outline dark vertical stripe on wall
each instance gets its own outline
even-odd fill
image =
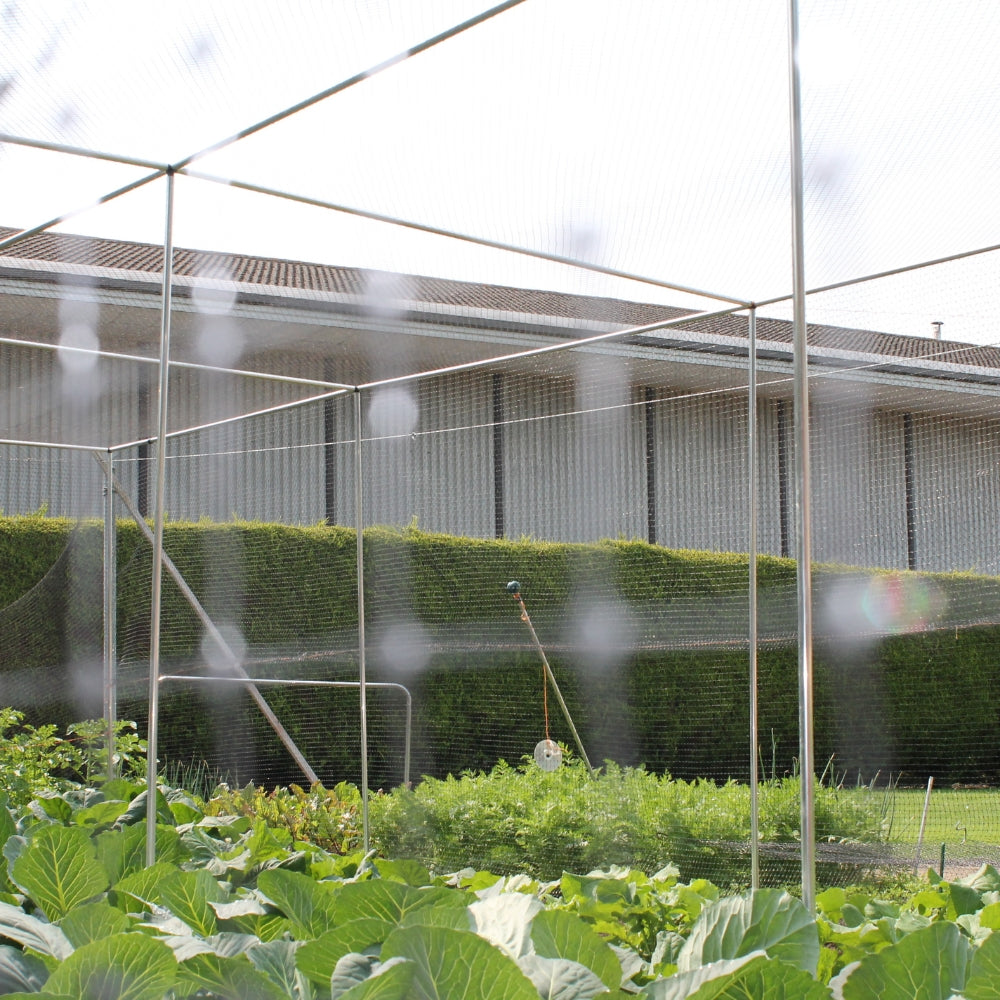
[[[326,522],[332,525],[337,523],[337,480],[336,471],[337,467],[336,442],[337,438],[336,411],[339,399],[329,398],[323,401],[323,443],[324,513]],[[328,381],[336,381],[333,361],[327,360],[324,365],[324,378]]]
[[[914,462],[913,423],[912,414],[907,413],[903,415],[904,447],[904,473],[907,561],[909,570],[917,569],[916,548],[914,483]]]
[[[777,404],[778,467],[779,489],[780,553],[782,557],[791,557],[790,535],[790,513],[788,446],[788,402],[780,399]]]
[[[503,376],[498,373],[493,375],[492,382],[493,430],[494,507],[494,529],[496,538],[503,538],[505,534],[504,501],[503,429],[505,414],[503,399]]]
[[[326,523],[331,524],[337,524],[336,503],[336,458],[334,441],[336,428],[335,423],[335,411],[336,401],[331,398],[323,400],[324,468],[324,506]]]
[[[149,478],[150,446],[149,442],[142,442],[137,449],[137,493],[136,500],[138,511],[141,517],[145,518],[149,517]]]
[[[645,423],[646,504],[647,508],[647,539],[650,544],[656,544],[656,484],[655,413],[655,390],[648,386],[645,390],[645,403],[644,407]]]
[[[150,456],[150,441],[145,441],[137,446],[137,464],[136,503],[140,516],[146,519],[149,515],[149,478]],[[150,417],[149,408],[149,386],[144,377],[140,376],[140,380],[137,391],[138,425],[141,433],[147,431]]]

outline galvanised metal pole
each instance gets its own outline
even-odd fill
[[[361,390],[355,391],[355,483],[358,614],[359,672],[361,743],[361,777],[363,844],[364,853],[368,854],[370,841],[368,799],[368,759],[365,630],[363,535],[362,442],[362,419]]]
[[[757,563],[758,541],[757,529],[758,509],[757,482],[757,366],[756,343],[756,308],[751,308],[749,315],[748,427],[748,503],[749,515],[748,564],[749,670],[750,760],[750,797],[751,883],[753,889],[759,888],[759,789],[758,756],[759,739],[758,726],[758,673],[757,650],[758,631],[757,612]]]
[[[104,496],[103,579],[103,653],[104,665],[103,716],[107,724],[106,736],[108,757],[107,778],[116,777],[115,758],[115,726],[117,707],[116,587],[116,534],[113,456],[109,451],[105,473]]]
[[[804,249],[804,213],[802,153],[801,100],[798,55],[799,33],[797,0],[789,0],[790,151],[791,155],[793,310],[794,426],[796,466],[795,494],[798,625],[799,705],[801,805],[800,823],[802,900],[810,913],[815,909],[815,780],[814,769],[811,556],[808,363],[805,310]]]
[[[160,640],[162,581],[163,529],[165,486],[165,462],[170,341],[173,238],[173,215],[174,175],[172,170],[167,170],[167,189],[162,298],[161,335],[159,366],[158,419],[152,579],[149,687],[149,719],[147,737],[146,863],[149,867],[155,863],[157,778]]]

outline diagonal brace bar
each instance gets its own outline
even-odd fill
[[[256,686],[252,683],[237,657],[170,557],[164,552],[162,556],[162,565],[169,573],[216,644],[224,653],[231,669],[247,682],[246,688],[276,734],[311,784],[317,783],[319,778],[281,723]],[[113,478],[114,492],[118,495],[148,541],[153,543],[153,532],[117,479]],[[102,455],[95,453],[97,460],[107,473],[107,466]]]

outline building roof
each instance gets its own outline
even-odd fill
[[[425,305],[520,314],[526,316],[558,318],[627,328],[646,326],[691,314],[690,310],[663,305],[406,274],[395,289],[415,306]],[[270,291],[278,295],[292,290],[360,297],[370,293],[376,270],[218,252],[175,248],[174,275],[180,279],[219,279]],[[152,277],[162,272],[162,245],[43,232],[0,250],[0,271],[27,261],[69,265],[93,270],[95,276],[108,270]],[[1000,349],[994,346],[976,345],[819,324],[808,324],[809,347],[887,359],[930,360],[965,367],[1000,370]],[[747,339],[747,324],[744,316],[726,315],[691,321],[684,329],[710,337]],[[775,344],[791,344],[792,323],[760,316],[757,323],[757,339]],[[15,235],[18,230],[0,226],[0,241]]]

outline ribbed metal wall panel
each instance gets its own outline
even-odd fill
[[[780,482],[779,465],[779,433],[778,404],[772,400],[758,401],[757,412],[757,488],[758,532],[757,545],[759,554],[781,556]],[[747,549],[749,544],[744,544],[740,548]],[[749,499],[748,489],[744,488]]]
[[[608,357],[581,361],[577,375],[505,374],[501,380],[504,534],[567,541],[646,537],[646,392]],[[366,392],[363,403],[365,521],[473,536],[493,537],[495,526],[493,373],[477,371],[417,382],[405,391],[388,387]],[[354,525],[354,397],[347,394],[329,403],[332,421],[324,418],[324,402],[315,402],[170,440],[165,507],[173,519],[252,519],[311,524],[326,518],[329,480],[334,522]],[[908,566],[905,413],[871,407],[857,396],[838,398],[819,385],[811,411],[814,556],[817,561],[900,568]],[[746,552],[748,532],[746,393],[735,391],[658,399],[652,403],[656,541],[665,546]],[[1000,421],[914,414],[910,418],[913,536],[916,568],[1000,573]],[[3,400],[3,432],[13,438],[29,429],[37,439],[74,421],[75,432],[112,445],[152,434],[155,417],[155,367],[132,364],[98,371],[91,386],[67,384],[54,354],[5,347],[1,355],[12,390]],[[43,448],[5,446],[0,465],[0,508],[13,515],[45,509],[52,515],[101,517],[104,477],[91,454]],[[170,409],[174,426],[280,404],[294,391],[279,383],[221,376],[215,381],[180,370],[172,374]],[[781,553],[778,406],[786,406],[788,518],[795,517],[791,406],[768,398],[758,408],[759,551]],[[118,460],[118,478],[135,499],[139,488],[138,456],[134,449]],[[153,448],[149,448],[147,501],[155,495]],[[670,369],[662,368],[655,381],[669,384]]]
[[[135,436],[138,430],[139,396],[146,373],[140,365],[103,360],[88,371],[66,371],[54,352],[0,346],[0,361],[9,385],[3,396],[1,435],[8,438],[91,444],[104,449]],[[91,453],[63,449],[5,446],[0,469],[0,509],[11,515],[46,509],[52,516],[103,517],[103,474]]]
[[[330,439],[326,446],[324,482],[327,472],[331,478],[332,508],[328,518],[331,523],[354,528],[357,524],[355,496],[355,477],[356,473],[355,456],[356,447],[355,408],[355,394],[337,396],[324,405],[329,407],[331,430]]]
[[[811,407],[810,420],[811,444],[811,499],[813,554],[814,561],[905,569],[907,565],[907,538],[903,428],[901,417],[876,411],[854,399],[844,404],[819,401]]]
[[[624,386],[625,399],[592,398],[572,380],[520,377],[505,384],[504,409],[508,419],[504,428],[505,512],[506,536],[516,538],[523,536],[556,541],[593,541],[605,538],[646,538],[644,402]]]
[[[917,568],[927,570],[962,570],[992,574],[1000,573],[1000,423],[993,421],[935,417],[915,414],[913,418],[913,464],[916,560]]]
[[[747,440],[747,398],[745,392],[690,397],[668,398],[656,403],[657,525],[657,542],[668,547],[746,552],[748,545]]]
[[[2,395],[3,403],[0,413],[0,438],[78,444],[91,444],[106,448],[141,436],[138,399],[141,388],[155,371],[149,366],[103,358],[87,368],[66,368],[56,352],[0,345],[0,364],[5,372],[8,388]]]
[[[55,517],[83,518],[103,516],[103,473],[91,453],[61,449],[0,445],[0,511],[10,516],[42,512]]]
[[[293,524],[313,524],[325,518],[323,422],[322,403],[312,403],[265,415],[252,417],[171,440],[166,467],[165,505],[167,514],[174,519],[250,520],[277,521]]]
[[[447,376],[405,386],[387,386],[366,392],[363,401],[363,483],[365,524],[407,526],[415,521],[419,529],[488,538],[493,532],[492,379],[487,372]]]

